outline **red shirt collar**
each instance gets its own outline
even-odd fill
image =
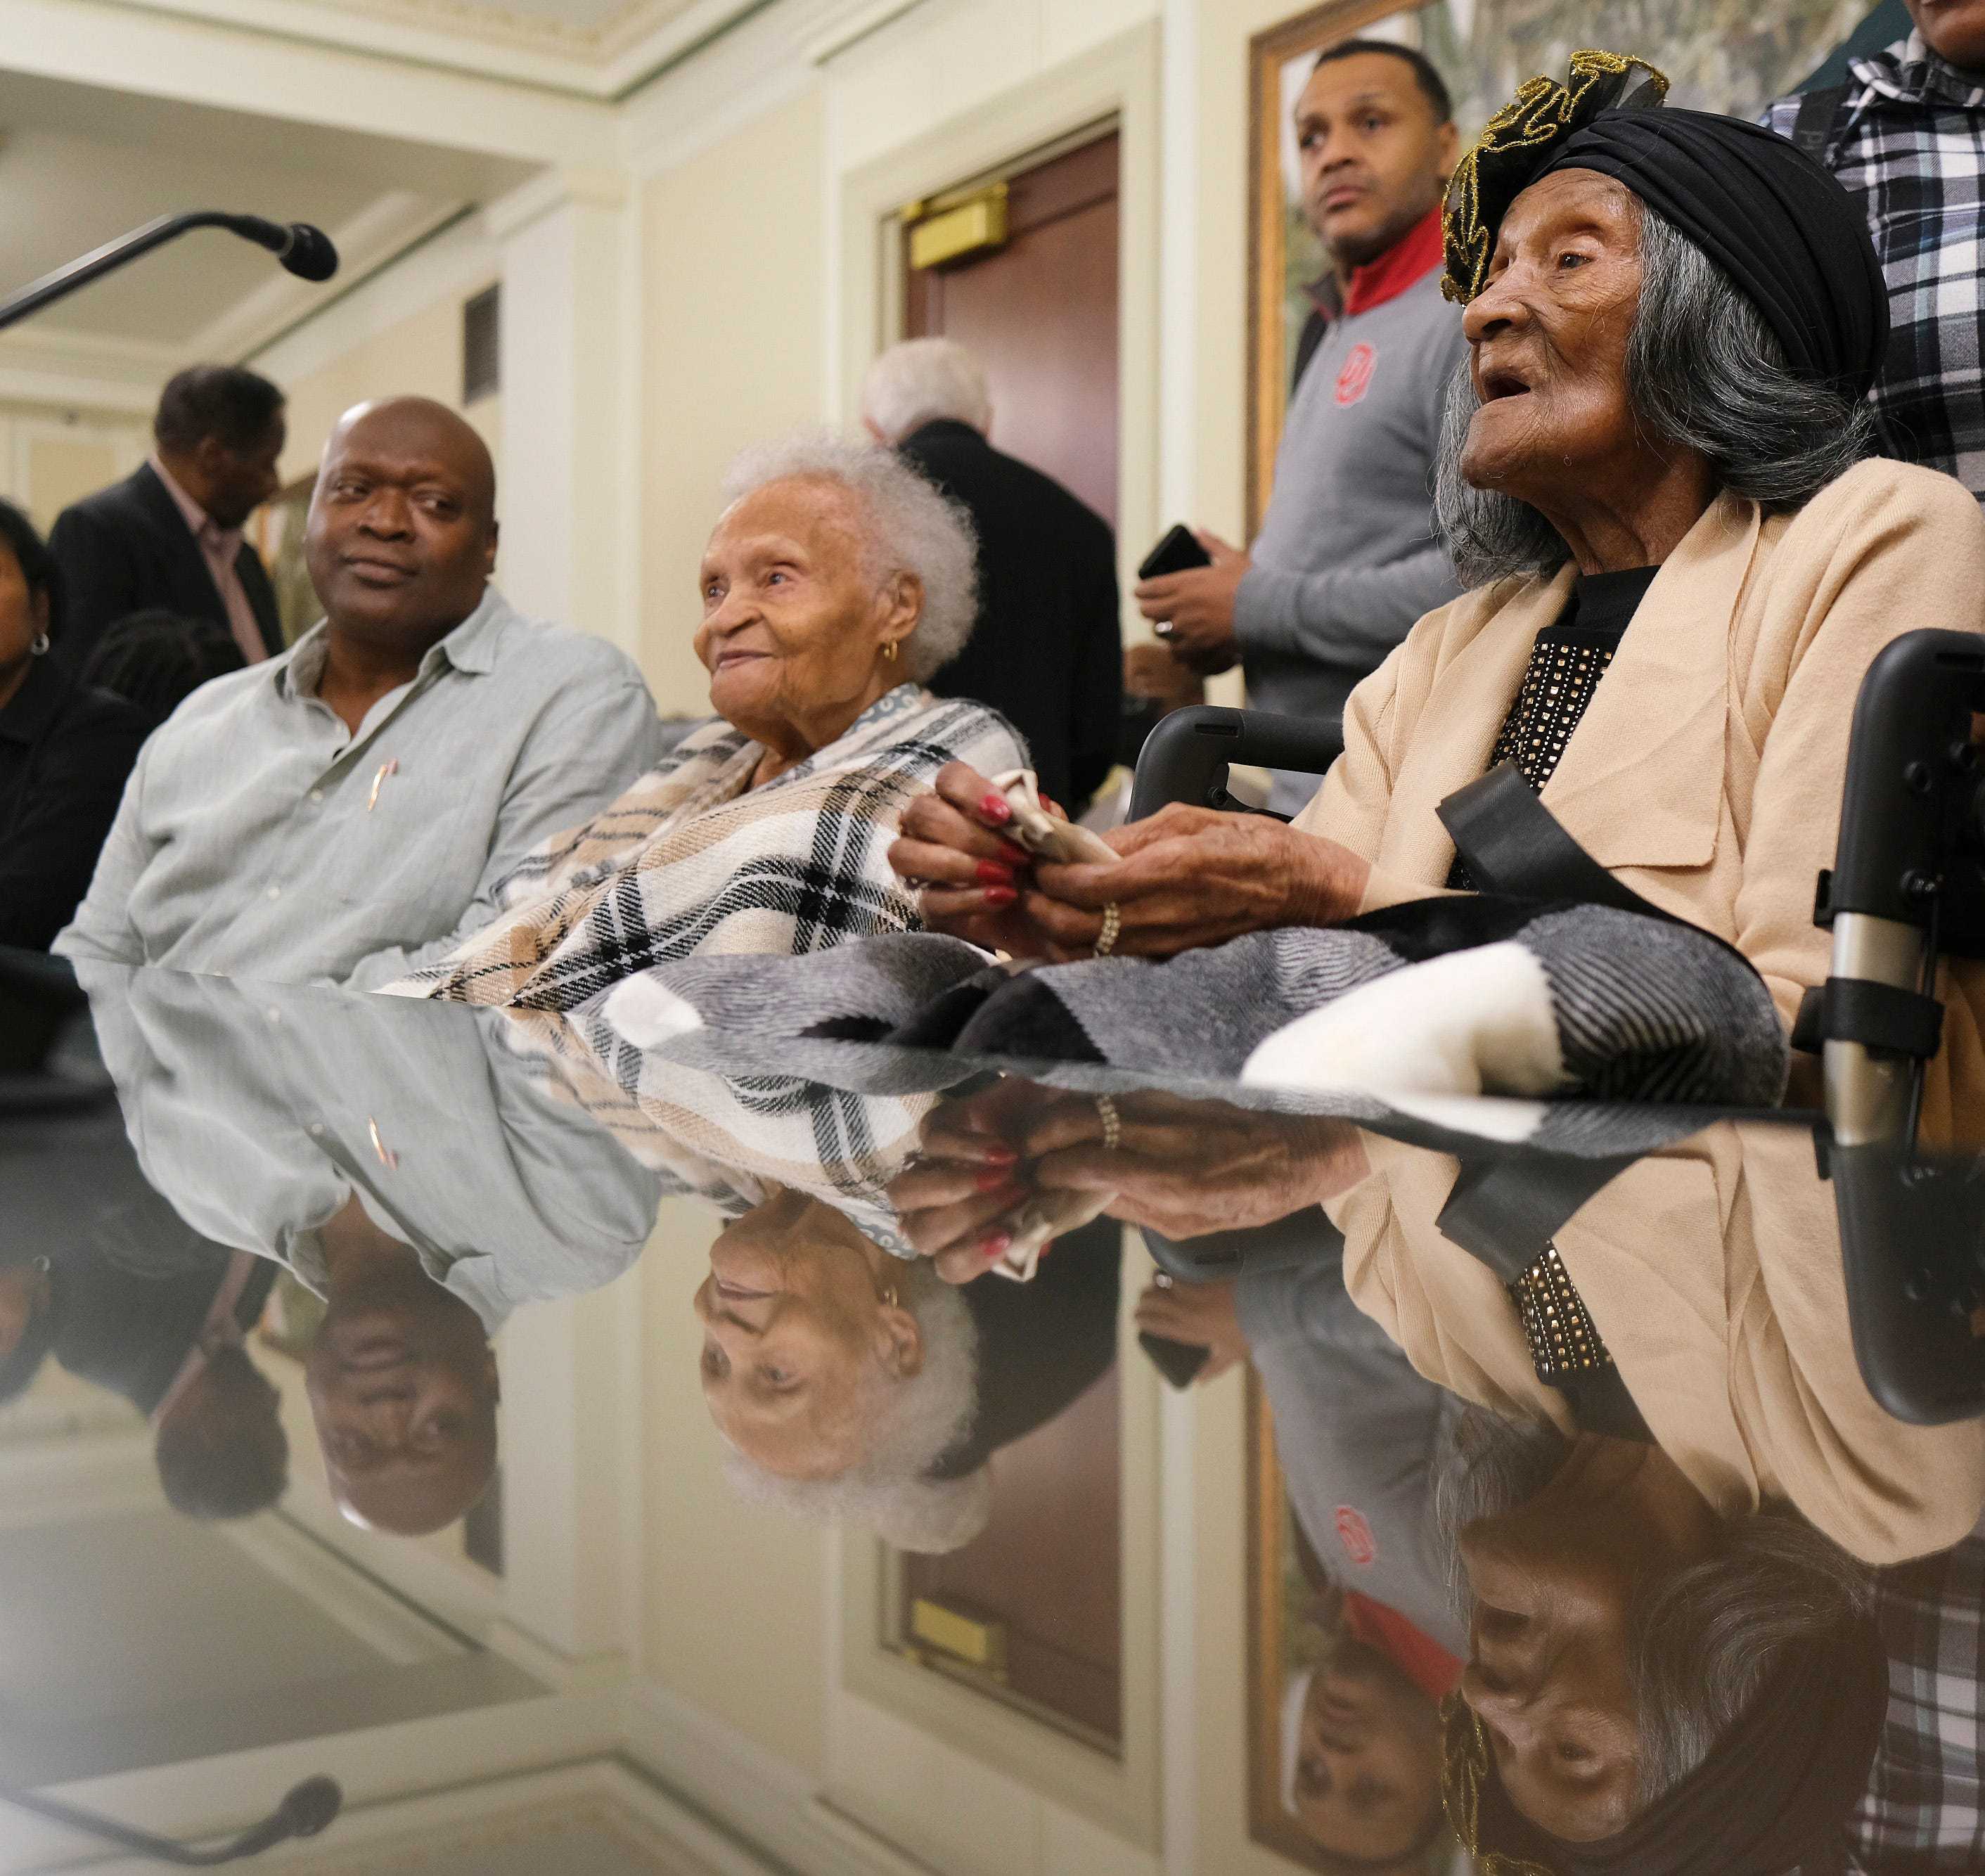
[[[1343,1607],[1347,1627],[1353,1637],[1389,1658],[1436,1705],[1456,1690],[1464,1664],[1439,1643],[1423,1633],[1399,1611],[1354,1589],[1345,1592]]]
[[[1443,206],[1437,203],[1406,235],[1372,261],[1350,272],[1344,300],[1345,315],[1353,316],[1370,310],[1400,295],[1443,263],[1444,257]]]

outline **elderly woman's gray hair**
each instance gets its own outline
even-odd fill
[[[916,1374],[898,1383],[878,1379],[861,1456],[845,1472],[830,1478],[798,1480],[771,1472],[733,1448],[724,1455],[727,1474],[740,1495],[816,1522],[849,1522],[872,1530],[897,1549],[936,1554],[957,1549],[982,1529],[991,1509],[989,1479],[985,1466],[958,1478],[938,1478],[932,1468],[969,1435],[977,1413],[978,1337],[972,1315],[958,1289],[939,1279],[926,1261],[906,1262],[898,1282],[899,1297],[918,1321],[923,1358]]]
[[[774,482],[799,478],[840,483],[857,496],[867,522],[865,549],[869,574],[878,586],[901,572],[915,576],[924,593],[919,623],[904,644],[904,676],[916,682],[926,680],[957,655],[971,635],[977,613],[976,541],[969,512],[919,474],[892,450],[822,431],[803,433],[752,446],[734,459],[724,479],[722,494],[727,506]]]
[[[1643,283],[1625,362],[1627,396],[1644,436],[1657,444],[1699,453],[1710,464],[1719,488],[1757,502],[1768,513],[1795,510],[1869,451],[1875,424],[1869,404],[1793,373],[1782,346],[1753,303],[1702,250],[1659,213],[1641,205],[1640,243]],[[1436,475],[1436,521],[1464,584],[1476,587],[1509,576],[1551,574],[1570,557],[1565,542],[1537,509],[1506,495],[1472,487],[1462,478],[1460,460],[1477,401],[1466,362],[1449,385]]]
[[[1872,1602],[1872,1580],[1864,1568],[1793,1512],[1772,1509],[1725,1522],[1715,1552],[1658,1584],[1630,1616],[1628,1670],[1641,1733],[1639,1804],[1652,1805],[1698,1767],[1755,1699],[1790,1646],[1833,1632]],[[1463,1530],[1479,1519],[1507,1514],[1535,1497],[1558,1472],[1569,1450],[1565,1438],[1550,1425],[1516,1426],[1473,1406],[1457,1418],[1436,1460],[1436,1516],[1450,1559],[1450,1592],[1466,1615],[1467,1588],[1457,1543]]]

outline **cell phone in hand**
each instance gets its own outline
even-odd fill
[[[1170,1385],[1180,1391],[1189,1387],[1210,1358],[1211,1350],[1204,1346],[1188,1344],[1140,1331],[1137,1337],[1139,1344]]]
[[[1152,549],[1137,569],[1140,580],[1149,580],[1194,568],[1211,565],[1212,559],[1191,529],[1182,524],[1174,525]]]

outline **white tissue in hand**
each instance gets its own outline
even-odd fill
[[[1036,776],[1032,770],[1014,769],[990,777],[992,785],[1006,799],[1014,817],[1005,831],[1009,837],[1032,853],[1053,862],[1114,864],[1120,857],[1096,833],[1048,812],[1040,800]]]
[[[1398,1094],[1540,1096],[1568,1085],[1548,980],[1538,958],[1515,941],[1506,941],[1465,950],[1402,968],[1358,988],[1273,1032],[1256,1047],[1242,1069],[1243,1082],[1265,1086]]]

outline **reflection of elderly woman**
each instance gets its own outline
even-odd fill
[[[895,1257],[835,1209],[803,1192],[781,1190],[726,1227],[710,1248],[709,1273],[694,1297],[704,1336],[700,1374],[713,1421],[734,1454],[734,1475],[741,1486],[802,1512],[848,1515],[912,1550],[949,1550],[972,1535],[987,1515],[989,1484],[982,1468],[959,1468],[942,1463],[969,1431],[976,1398],[976,1339],[965,1300],[920,1261]]]
[[[749,451],[736,466],[700,572],[703,619],[695,638],[717,717],[587,825],[548,844],[505,884],[505,914],[446,960],[395,988],[465,1001],[564,1009],[645,967],[693,952],[806,953],[862,935],[921,928],[915,902],[887,867],[886,851],[905,807],[949,760],[998,770],[1024,760],[1010,727],[982,706],[935,699],[920,682],[956,654],[975,620],[974,543],[962,513],[888,451],[818,438]]]
[[[842,1518],[867,1525],[904,1549],[948,1551],[975,1535],[990,1512],[992,1454],[1056,1418],[1110,1368],[1116,1356],[1120,1240],[1107,1222],[1063,1236],[1028,1284],[988,1281],[963,1291],[945,1282],[893,1232],[883,1229],[888,1247],[855,1220],[845,1197],[831,1205],[799,1190],[777,1190],[718,1236],[694,1304],[703,1328],[702,1384],[714,1422],[731,1450],[733,1479],[745,1491],[804,1515]]]
[[[1826,970],[1827,939],[1812,923],[1815,876],[1831,861],[1854,696],[1873,656],[1904,630],[1976,623],[1985,585],[1985,522],[1959,485],[1934,472],[1860,457],[1870,429],[1862,397],[1883,348],[1887,296],[1861,217],[1834,182],[1791,145],[1748,126],[1693,112],[1604,107],[1647,69],[1607,54],[1580,54],[1570,92],[1537,80],[1463,163],[1449,199],[1449,284],[1466,306],[1471,378],[1457,381],[1439,494],[1440,520],[1475,590],[1426,618],[1347,706],[1344,755],[1295,826],[1177,807],[1110,837],[1125,857],[1115,866],[1044,867],[1005,886],[978,883],[1003,817],[977,777],[952,770],[907,818],[895,863],[922,881],[931,923],[1027,955],[1085,956],[1098,947],[1160,958],[1272,926],[1326,924],[1468,884],[1436,808],[1446,797],[1508,757],[1593,857],[1654,904],[1733,942],[1763,975],[1785,1020]],[[1925,1113],[1933,1128],[1949,1126],[1950,1081],[1985,1072],[1975,1014],[1956,998]]]

